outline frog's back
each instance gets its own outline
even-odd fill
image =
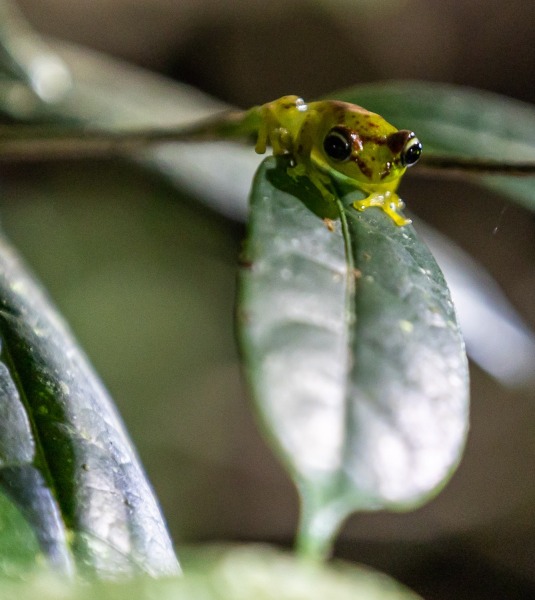
[[[341,101],[333,100],[314,102],[309,104],[309,110],[315,112],[318,116],[320,135],[334,127],[338,126],[343,127],[358,134],[362,139],[380,139],[398,130],[388,123],[383,117],[360,106]]]

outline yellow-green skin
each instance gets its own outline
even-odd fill
[[[307,104],[297,96],[285,96],[279,99],[252,109],[247,113],[246,120],[254,122],[258,137],[255,149],[258,153],[265,153],[268,145],[272,147],[274,155],[291,155],[293,164],[288,171],[291,176],[307,176],[319,190],[326,200],[333,201],[334,197],[329,188],[332,179],[338,179],[366,193],[367,197],[352,204],[360,212],[371,206],[380,207],[399,227],[411,222],[399,212],[405,205],[395,192],[406,169],[402,162],[401,155],[404,143],[415,134],[404,130],[399,131],[380,116],[355,105],[338,101],[318,101]],[[342,162],[334,160],[325,153],[323,142],[326,136],[334,127],[346,130],[352,146],[350,158]]]

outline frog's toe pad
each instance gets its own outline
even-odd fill
[[[373,205],[368,201],[366,200],[360,200],[353,202],[352,206],[357,210],[361,212],[365,211],[368,208]]]
[[[387,199],[377,196],[359,200],[354,202],[353,207],[357,210],[362,212],[368,208],[374,206],[383,210],[391,219],[399,227],[410,224],[412,221],[404,217],[398,210],[405,204],[400,200],[393,202],[389,202]]]

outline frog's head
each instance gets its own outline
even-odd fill
[[[323,168],[327,165],[331,169],[359,183],[367,185],[380,185],[394,182],[402,176],[406,169],[418,162],[423,147],[413,132],[406,130],[398,130],[388,123],[380,116],[353,105],[335,102],[332,110],[324,114],[319,129],[321,138],[313,153],[313,160]]]

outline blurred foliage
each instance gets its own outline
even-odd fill
[[[323,599],[328,596],[337,600],[349,600],[356,597],[362,600],[419,600],[418,596],[386,576],[364,567],[345,564],[340,562],[327,566],[304,562],[266,547],[255,546],[217,547],[191,550],[188,559],[187,572],[183,578],[139,579],[118,583],[109,581],[74,583],[44,571],[35,573],[21,581],[0,580],[0,592],[4,600],[31,600],[38,597],[44,600],[89,600],[97,597],[103,600],[150,600],[156,598],[167,600],[249,600],[306,600]]]

